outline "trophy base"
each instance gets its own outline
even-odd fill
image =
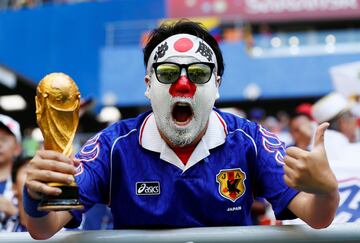
[[[80,210],[84,209],[84,206],[76,199],[71,200],[61,199],[54,199],[50,200],[43,200],[39,203],[38,208],[39,211],[67,211],[75,209],[76,210]]]
[[[80,210],[84,208],[79,199],[78,188],[75,183],[71,185],[63,184],[59,184],[53,185],[56,183],[49,183],[49,185],[59,187],[62,191],[61,195],[55,196],[46,196],[44,195],[41,201],[38,206],[38,210],[41,211],[67,211],[75,209],[76,210]]]

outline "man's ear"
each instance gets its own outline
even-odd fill
[[[222,76],[216,76],[216,86],[219,87],[220,87],[222,78],[220,77]]]
[[[220,76],[216,76],[216,82],[215,80],[217,89],[216,97],[216,100],[220,98],[219,89],[219,88],[221,84],[221,77]]]
[[[146,86],[145,96],[150,99],[150,93],[149,93],[151,85],[151,80],[149,75],[146,75],[144,78],[144,79]]]

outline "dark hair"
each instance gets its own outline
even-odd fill
[[[28,164],[28,163],[31,159],[31,157],[18,157],[14,162],[12,166],[11,176],[12,180],[13,183],[16,184],[17,176],[18,171],[24,166]]]
[[[144,56],[144,63],[146,68],[148,60],[154,48],[159,44],[170,36],[183,33],[193,35],[198,37],[202,39],[212,48],[215,53],[218,68],[217,72],[219,76],[222,76],[224,71],[224,64],[222,54],[218,44],[214,37],[206,30],[201,23],[194,22],[184,19],[182,19],[170,25],[168,24],[163,24],[159,27],[155,29],[150,33],[148,42],[143,50]]]
[[[300,116],[304,116],[308,118],[310,120],[312,120],[312,117],[308,114],[304,112],[295,111],[291,111],[293,112],[290,112],[289,116],[290,120],[292,120]]]

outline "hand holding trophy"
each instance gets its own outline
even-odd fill
[[[35,98],[36,106],[36,116],[38,125],[40,128],[44,138],[44,148],[47,150],[54,150],[62,153],[66,156],[70,156],[72,152],[72,143],[75,135],[79,120],[80,94],[74,81],[68,75],[61,73],[51,73],[43,78],[39,83],[37,87],[37,93]],[[79,200],[77,183],[73,182],[69,184],[64,183],[50,182],[49,186],[61,188],[62,192],[60,195],[56,196],[43,195],[42,199],[38,207],[39,211],[56,211],[76,209],[82,209],[83,207]]]

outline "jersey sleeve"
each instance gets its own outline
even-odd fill
[[[86,142],[81,149],[81,150],[74,156],[82,162],[77,168],[78,172],[75,176],[76,183],[78,183],[80,200],[84,206],[84,210],[75,210],[69,211],[73,216],[73,218],[66,227],[71,228],[78,227],[82,220],[82,214],[92,207],[95,203],[107,204],[109,203],[110,173],[110,151],[108,138],[103,133],[98,133]]]
[[[284,168],[285,144],[278,139],[276,135],[268,131],[258,124],[257,128],[255,141],[257,149],[257,157],[255,174],[256,176],[255,183],[255,196],[262,197],[268,200],[271,204],[277,219],[291,219],[296,217],[287,207],[290,202],[298,193],[298,191],[287,186],[283,178],[284,174]]]

